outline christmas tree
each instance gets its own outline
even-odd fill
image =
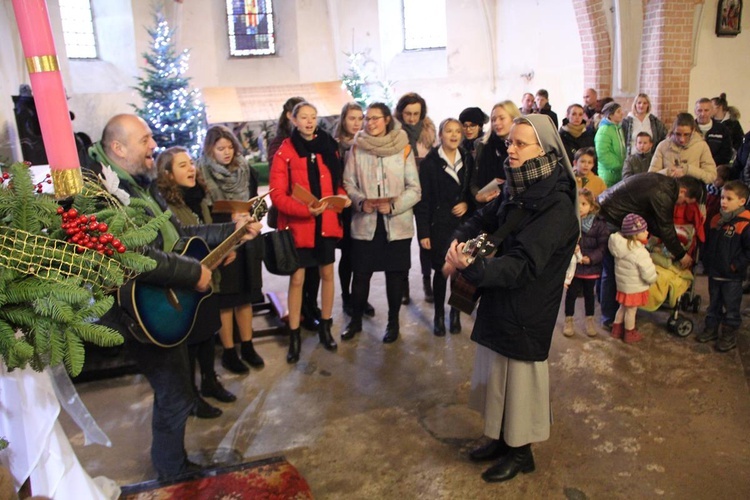
[[[147,30],[152,40],[150,44],[151,52],[143,54],[148,66],[144,68],[146,76],[138,79],[139,85],[135,88],[143,99],[144,107],[140,108],[134,105],[136,113],[149,124],[158,147],[157,152],[172,146],[185,146],[194,157],[199,153],[206,131],[206,116],[200,93],[197,89],[189,90],[189,78],[183,76],[188,68],[189,51],[186,49],[178,55],[172,39],[173,33],[160,10],[155,12],[156,28]]]
[[[371,99],[367,91],[367,87],[368,83],[365,69],[366,57],[363,52],[346,53],[349,66],[349,71],[341,76],[343,86],[350,94],[354,100],[364,108],[366,108]]]

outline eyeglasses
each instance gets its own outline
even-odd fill
[[[472,128],[478,128],[480,125],[468,122],[462,124],[462,127],[467,129]]]
[[[379,120],[384,118],[384,116],[369,116],[364,119],[366,122],[375,121]]]
[[[530,143],[532,144],[525,143],[521,141],[515,140],[516,141],[508,140],[504,140],[505,144],[507,148],[514,146],[516,149],[521,150],[533,145],[540,145],[537,143]]]

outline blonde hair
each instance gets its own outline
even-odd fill
[[[512,120],[514,120],[522,116],[520,111],[516,104],[510,100],[505,100],[495,104],[492,108],[490,115],[498,108],[502,108],[505,112],[509,114]],[[482,142],[486,144],[491,136],[494,132],[491,123],[489,129],[482,140]]]
[[[652,106],[650,99],[647,94],[643,93],[639,93],[633,101],[631,107],[631,111],[634,115],[638,114],[636,112],[636,105],[638,98],[642,98],[646,100],[648,104],[648,108],[647,113],[650,113]]]

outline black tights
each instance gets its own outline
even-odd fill
[[[582,288],[584,297],[585,311],[586,316],[594,316],[595,304],[594,287],[597,280],[591,279],[573,278],[568,288],[565,299],[565,316],[570,317],[574,316],[575,310],[575,303],[579,292]]]
[[[346,301],[350,298],[351,294],[352,278],[351,242],[347,242],[342,244],[341,249],[341,253],[338,267],[338,271],[342,298]]]
[[[444,313],[444,307],[446,295],[447,281],[441,271],[435,271],[432,280],[434,299],[434,307],[436,316]]]
[[[215,336],[211,335],[208,339],[198,343],[188,345],[188,352],[190,367],[190,379],[195,388],[195,366],[197,360],[202,377],[211,377],[215,372],[214,366],[215,350]]]
[[[404,284],[408,271],[394,271],[390,272],[385,272],[386,282],[386,290],[388,305],[388,320],[389,324],[398,324],[401,301],[403,294]],[[353,276],[352,291],[352,303],[353,311],[352,322],[356,323],[361,321],[364,309],[368,298],[371,278],[373,273],[364,273],[354,272]]]

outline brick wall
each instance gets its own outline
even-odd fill
[[[584,88],[593,88],[597,91],[600,98],[611,95],[612,85],[612,64],[611,41],[607,29],[607,23],[601,0],[572,0],[575,12],[581,40],[584,66]]]

